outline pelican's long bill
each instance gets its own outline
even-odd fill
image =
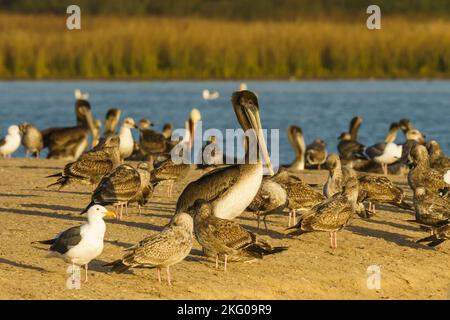
[[[240,122],[242,127],[246,130],[253,129],[256,134],[256,138],[269,172],[270,175],[274,175],[274,173],[262,129],[257,98],[252,92],[248,91],[241,91],[233,93],[232,101],[235,111]]]

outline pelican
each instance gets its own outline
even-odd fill
[[[402,154],[403,146],[395,144],[394,142],[396,138],[398,129],[401,127],[396,123],[392,123],[389,130],[384,142],[376,144],[370,147],[366,148],[365,153],[370,159],[380,164],[383,170],[384,175],[387,176],[388,172],[388,165],[392,164],[396,162],[401,158]]]
[[[211,202],[214,216],[225,219],[232,219],[240,215],[250,204],[260,188],[263,176],[263,166],[261,158],[257,151],[257,160],[253,163],[249,163],[250,153],[251,148],[247,147],[245,159],[247,163],[233,165],[223,168],[213,170],[187,186],[179,197],[176,208],[176,213],[185,212],[192,206],[197,199],[203,199]],[[249,132],[249,138],[255,138],[261,152],[270,174],[274,174],[262,130],[259,109],[258,100],[255,94],[250,91],[239,91],[232,94],[231,101],[237,118],[243,130]]]
[[[139,129],[140,139],[139,144],[143,154],[148,155],[154,155],[163,153],[167,152],[169,147],[168,145],[168,141],[164,135],[155,131],[150,128],[153,127],[153,123],[148,119],[145,118],[140,120],[138,128]]]
[[[301,127],[295,126],[290,126],[288,129],[288,137],[291,144],[292,145],[296,155],[296,158],[292,164],[287,167],[293,171],[299,171],[304,170],[305,166],[305,142]]]
[[[121,116],[121,110],[117,108],[112,108],[107,111],[107,113],[105,119],[105,126],[103,135],[106,136],[112,134],[116,134],[116,128]]]
[[[88,145],[88,136],[90,130],[94,141],[96,140],[96,132],[90,104],[87,100],[79,99],[81,95],[76,93],[75,95],[77,99],[75,105],[75,110],[77,123],[75,127],[51,128],[42,131],[42,133],[44,144],[44,148],[48,148],[49,152],[47,158],[52,159],[62,159],[72,161],[78,159],[80,155],[84,152]]]

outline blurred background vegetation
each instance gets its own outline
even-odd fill
[[[313,0],[80,0],[0,0],[0,79],[46,79],[55,78],[118,79],[231,79],[239,78],[258,79],[292,78],[303,79],[368,78],[450,78],[450,0]],[[382,29],[377,32],[366,29],[366,7],[376,2],[382,9]],[[70,31],[66,29],[66,7],[71,4],[78,4],[82,11],[82,31]]]

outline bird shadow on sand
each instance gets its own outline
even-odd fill
[[[41,169],[51,170],[60,171],[64,168],[58,167],[52,167],[40,166],[22,165],[23,166],[18,166],[18,168],[23,169],[30,169],[34,170],[38,169],[42,170]]]
[[[8,194],[0,193],[0,197],[9,197],[13,198],[14,197],[18,198],[31,197],[42,197],[38,195],[28,194]]]
[[[91,196],[92,193],[90,192],[83,192],[71,191],[57,190],[53,190],[41,188],[39,189],[29,189],[27,190],[34,191],[44,192],[51,193],[69,194],[78,195],[86,195]]]
[[[9,260],[5,258],[1,258],[0,256],[0,264],[4,264],[9,265],[15,267],[31,270],[43,272],[48,272],[48,271],[40,267],[38,267],[31,265],[17,262]]]
[[[415,227],[411,224],[412,225],[406,224],[401,224],[393,222],[390,222],[372,219],[365,219],[364,221],[369,223],[385,225],[393,227],[410,231],[420,231],[419,227]]]
[[[416,249],[420,248],[425,249],[422,245],[415,243],[414,240],[410,239],[408,236],[396,233],[386,231],[378,230],[357,226],[347,226],[346,229],[352,233],[366,237],[381,238],[389,242],[391,242],[403,247],[407,247],[411,248]]]
[[[117,240],[106,240],[105,238],[104,242],[118,247],[124,248],[124,249],[132,247],[134,244],[124,242]]]
[[[387,212],[397,214],[407,214],[414,215],[414,211],[412,210],[408,210],[400,208],[395,206],[385,205],[377,205],[376,208],[378,210],[386,211]]]
[[[67,211],[81,213],[82,211],[82,209],[70,207],[70,206],[53,205],[39,204],[22,204],[21,206],[26,208],[45,209],[57,211]]]
[[[194,249],[192,249],[190,253],[184,260],[190,262],[205,262],[209,261],[208,257],[205,256],[202,250]]]

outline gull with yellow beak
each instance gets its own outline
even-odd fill
[[[177,201],[176,213],[187,212],[197,199],[203,199],[211,203],[213,214],[217,217],[230,220],[240,215],[248,206],[252,202],[260,187],[263,176],[263,164],[260,155],[260,150],[271,176],[273,171],[262,129],[260,118],[258,100],[255,94],[250,91],[240,91],[233,93],[231,100],[237,118],[242,128],[247,134],[246,138],[250,141],[256,141],[258,149],[252,151],[252,143],[246,143],[245,163],[241,164],[237,164],[222,168],[217,169],[208,173],[197,180],[190,183],[184,190]]]
[[[49,249],[49,254],[45,257],[50,258],[60,258],[67,262],[72,264],[72,280],[74,280],[74,266],[84,266],[85,270],[85,282],[87,282],[88,270],[88,264],[102,253],[104,244],[104,236],[106,229],[106,225],[103,219],[105,216],[116,217],[115,213],[108,211],[105,207],[98,205],[93,205],[87,212],[87,224],[73,227],[66,230],[60,233],[53,239],[36,242],[42,244],[51,245]]]

